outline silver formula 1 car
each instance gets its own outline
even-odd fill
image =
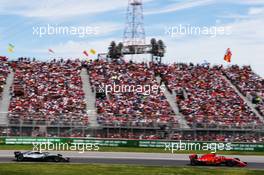
[[[69,162],[70,160],[69,158],[65,158],[60,154],[53,154],[46,152],[38,152],[30,151],[24,152],[16,151],[15,153],[14,151],[15,157],[15,159],[18,161],[34,161],[51,162]]]

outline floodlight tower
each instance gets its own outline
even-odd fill
[[[123,43],[125,47],[129,47],[140,46],[145,45],[145,34],[144,25],[143,20],[144,22],[143,11],[143,5],[142,0],[128,0],[128,4],[126,18],[126,25],[124,33]]]

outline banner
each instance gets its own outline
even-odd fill
[[[86,138],[88,139],[80,138],[41,138],[19,137],[12,137],[10,138],[0,138],[0,144],[15,145],[29,145],[35,143],[69,143],[67,144],[76,143],[89,143],[93,144],[96,143],[102,147],[118,147],[151,148],[155,148],[174,149],[174,151],[177,147],[179,151],[184,148],[186,150],[191,150],[190,148],[197,150],[204,150],[205,147],[212,148],[212,147],[217,150],[230,151],[264,151],[264,143],[237,143],[215,142],[202,142],[180,141],[173,141],[151,140],[132,140],[120,139],[122,140],[114,139],[96,139]]]

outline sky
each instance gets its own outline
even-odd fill
[[[151,38],[161,39],[165,42],[167,52],[163,60],[165,63],[180,62],[185,62],[202,63],[206,61],[212,64],[222,64],[226,66],[230,65],[223,60],[226,49],[231,47],[232,55],[232,64],[245,65],[250,65],[257,74],[264,77],[264,58],[263,54],[264,50],[264,0],[143,0],[144,22],[147,44]],[[21,56],[26,57],[35,57],[39,59],[47,59],[63,57],[66,58],[84,58],[83,51],[93,48],[99,53],[106,53],[110,42],[114,40],[118,42],[122,41],[126,20],[127,0],[25,0],[0,0],[0,55],[7,56],[14,59]],[[47,31],[47,26],[54,27],[59,27],[78,28],[87,27],[89,30],[85,36],[74,34],[44,34],[40,36],[40,28]],[[200,32],[190,34],[185,32],[183,28],[187,29],[192,27],[199,28]],[[14,52],[8,53],[8,44],[14,45]],[[216,35],[208,34],[208,31],[214,32],[216,28],[218,31]],[[144,60],[148,60],[149,56],[145,56]],[[49,52],[48,49],[52,49],[54,53]]]

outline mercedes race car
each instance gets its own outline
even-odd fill
[[[239,160],[241,159],[235,158],[228,158],[224,156],[218,156],[214,153],[208,153],[210,154],[205,154],[200,157],[199,158],[197,154],[193,154],[189,156],[190,160],[190,164],[193,166],[198,165],[225,165],[231,167],[235,166],[238,167],[243,167],[247,166],[247,162],[243,162]]]
[[[16,160],[19,161],[35,161],[52,162],[69,162],[70,160],[69,158],[65,158],[60,154],[53,154],[46,152],[35,152],[31,151],[23,152],[18,151],[14,152]]]

